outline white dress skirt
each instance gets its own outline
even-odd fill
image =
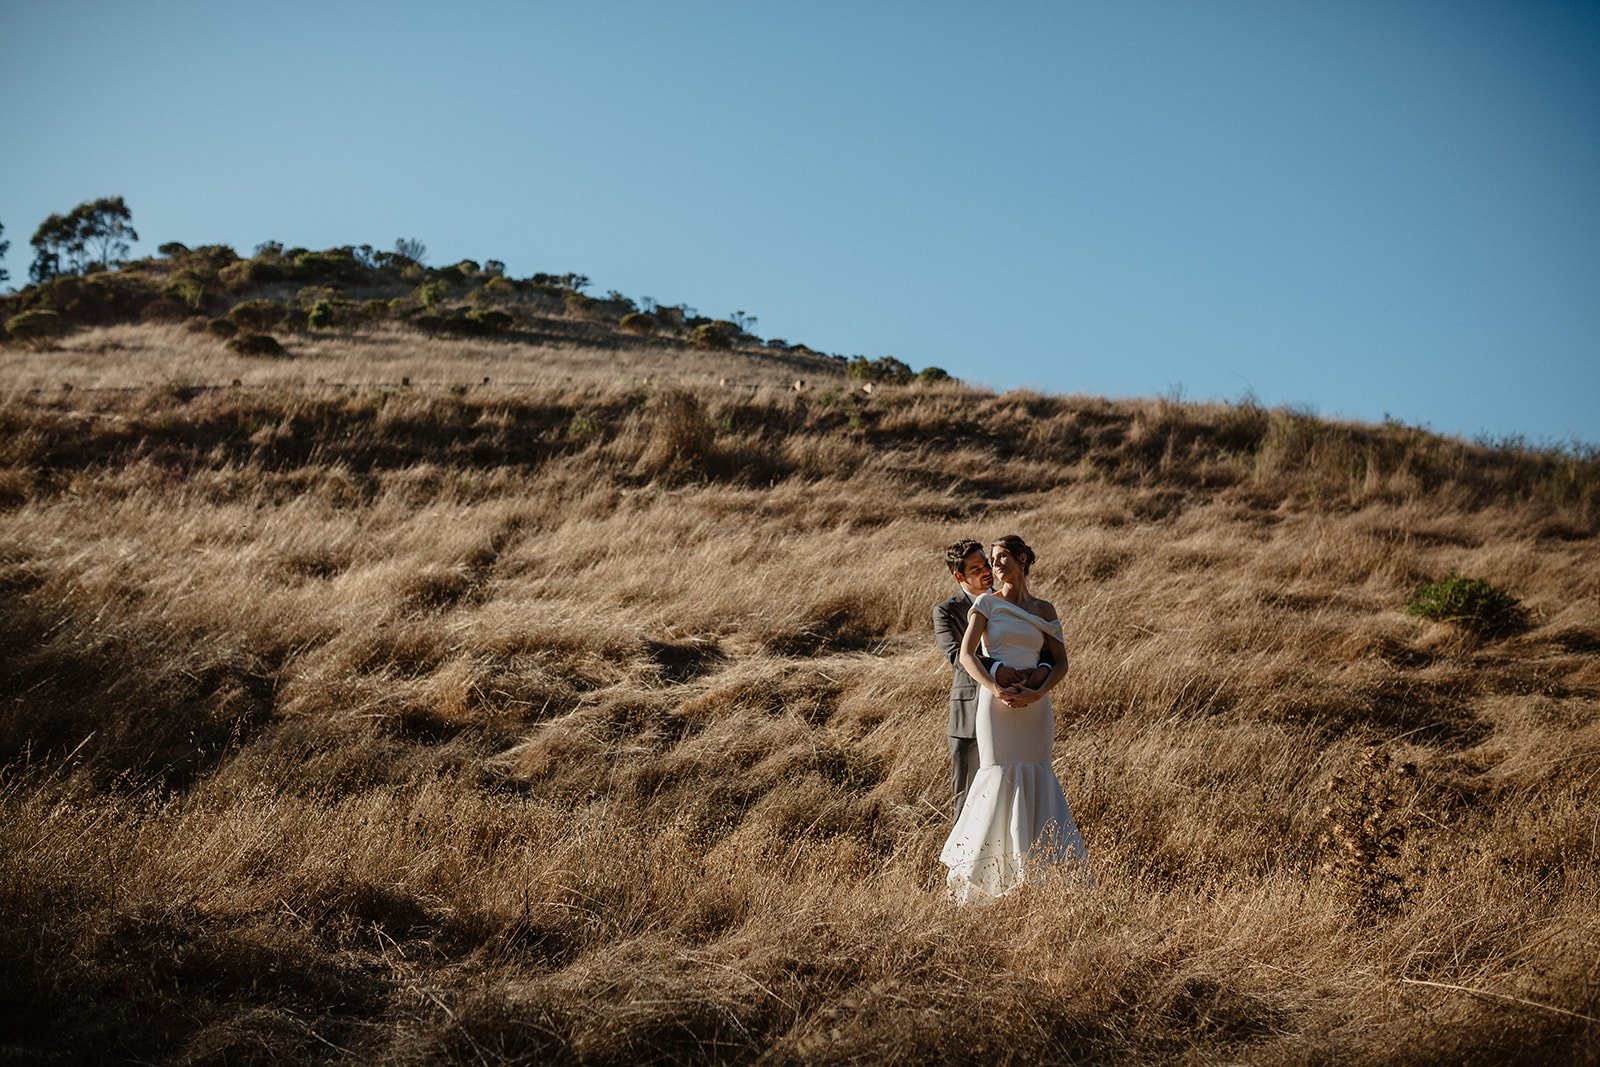
[[[1051,763],[1054,734],[1053,710],[1048,695],[1022,709],[1013,709],[996,700],[989,689],[981,688],[976,716],[976,738],[979,750],[979,768],[968,789],[962,810],[941,852],[951,899],[961,904],[999,897],[1019,887],[1029,875],[1069,861],[1078,865],[1087,880],[1087,851]],[[1005,665],[1025,670],[1036,666],[1047,634],[1062,638],[1060,620],[1044,620],[992,593],[984,593],[970,609],[987,617],[984,652]]]

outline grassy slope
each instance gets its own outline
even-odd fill
[[[0,407],[0,671],[0,910],[0,1049],[20,1062],[90,1058],[102,1047],[137,1060],[362,1059],[449,1061],[1180,1059],[1274,1062],[1595,1062],[1600,1024],[1600,851],[1591,796],[1600,773],[1600,472],[1591,458],[1475,447],[1402,427],[1337,425],[1257,408],[909,389],[783,388],[792,370],[466,342],[430,344],[390,333],[305,343],[294,362],[254,365],[170,327],[121,327],[75,334],[66,353],[2,353],[11,394]],[[942,724],[947,672],[927,633],[946,541],[1018,531],[1040,550],[1038,585],[1066,617],[1073,674],[1057,691],[1057,767],[1096,861],[1097,890],[1047,882],[989,908],[953,911],[943,901],[936,855],[948,823]],[[1415,785],[1397,783],[1409,901],[1392,914],[1362,915],[1339,881],[1317,872],[1328,781],[1373,741],[1420,768]],[[1526,601],[1530,629],[1483,641],[1398,610],[1418,582],[1454,570],[1490,578]],[[240,388],[83,388],[238,379]]]

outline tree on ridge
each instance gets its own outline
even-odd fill
[[[52,214],[38,227],[30,241],[35,250],[35,258],[29,269],[30,280],[37,285],[63,273],[83,273],[90,264],[96,263],[105,268],[121,262],[130,251],[130,242],[139,240],[131,222],[131,211],[121,196],[101,198],[81,203],[66,215]]]
[[[412,238],[398,238],[395,244],[395,254],[416,263],[421,264],[426,256],[427,252],[425,245],[419,240]]]

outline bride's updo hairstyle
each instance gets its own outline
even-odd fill
[[[991,547],[991,556],[994,549],[1003,547],[1016,559],[1021,563],[1024,575],[1028,574],[1037,557],[1034,551],[1019,535],[1008,535],[996,540]]]

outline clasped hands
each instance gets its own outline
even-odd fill
[[[1043,695],[1038,689],[1049,676],[1050,666],[1040,665],[1028,671],[1018,670],[1002,664],[997,664],[993,672],[994,681],[1000,688],[997,698],[1008,707],[1019,709],[1034,703]]]

